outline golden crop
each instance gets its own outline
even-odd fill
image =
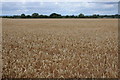
[[[117,19],[3,19],[3,51],[3,78],[117,78],[118,76],[118,39],[117,41],[118,35],[118,24]]]
[[[0,17],[0,80],[2,77],[2,19]]]

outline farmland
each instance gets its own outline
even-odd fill
[[[3,35],[2,40],[2,46],[3,51],[2,55],[3,61],[3,78],[117,78],[118,76],[118,27],[118,23],[117,19],[3,19],[2,22]]]

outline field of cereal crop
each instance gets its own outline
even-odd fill
[[[2,54],[3,62],[3,78],[117,78],[118,76],[118,47],[118,40],[117,42],[118,34],[118,23],[117,19],[3,19],[2,23],[3,25],[3,39],[2,37],[3,43],[3,56]]]

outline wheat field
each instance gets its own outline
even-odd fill
[[[3,78],[117,78],[118,76],[118,24],[118,20],[116,19],[2,19],[2,31],[3,29],[2,46],[3,70]]]
[[[2,19],[0,17],[0,80],[2,77]]]

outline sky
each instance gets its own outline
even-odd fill
[[[53,1],[47,0],[47,2],[43,1],[35,1],[29,0],[29,2],[24,0],[22,0],[20,3],[19,0],[15,1],[16,0],[6,1],[3,0],[2,3],[2,15],[19,15],[23,13],[29,15],[27,14],[31,15],[33,13],[37,13],[46,15],[50,15],[52,13],[58,13],[64,15],[80,15],[78,14],[82,13],[86,15],[99,14],[103,15],[118,14],[118,5],[117,0],[109,0],[109,2],[104,0],[103,1],[101,0],[103,2],[97,2],[94,0],[84,1],[70,0],[66,2],[67,1],[62,1],[62,0],[60,1],[56,0],[58,1]]]
[[[5,2],[118,2],[120,0],[0,0],[0,1]]]

